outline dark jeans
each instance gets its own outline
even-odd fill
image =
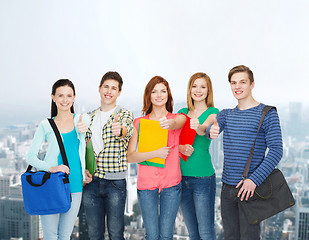
[[[124,233],[124,214],[126,198],[126,179],[116,180],[108,180],[94,177],[91,183],[85,185],[83,191],[83,202],[87,221],[89,238],[92,240],[104,240],[105,224],[105,215],[107,220],[107,227],[110,240],[124,240],[123,231]]]
[[[221,194],[221,214],[223,223],[224,235],[224,240],[260,240],[260,224],[253,225],[249,224],[244,214],[241,210],[238,205],[238,201],[236,195],[235,186],[233,186],[223,183]]]

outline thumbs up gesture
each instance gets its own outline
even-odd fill
[[[197,117],[197,112],[198,111],[194,110],[194,114],[192,118],[190,120],[190,128],[195,130],[195,132],[198,128],[200,124],[199,125],[199,121]]]
[[[159,119],[160,126],[164,129],[169,129],[170,125],[169,120],[165,117],[163,117]]]
[[[82,121],[82,118],[83,114],[81,114],[79,118],[79,120],[77,126],[79,132],[82,133],[86,133],[87,129],[88,129],[86,123]]]
[[[209,134],[211,139],[215,139],[218,138],[220,132],[220,128],[218,123],[217,120],[218,119],[215,119],[213,124],[210,129]]]
[[[118,119],[118,115],[116,115],[113,123],[112,124],[112,134],[115,136],[119,137],[121,134],[121,124]]]

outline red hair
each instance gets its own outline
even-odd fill
[[[143,114],[144,116],[150,113],[151,113],[152,109],[151,96],[152,90],[154,89],[155,85],[161,83],[166,86],[168,95],[168,99],[166,103],[166,108],[168,112],[172,113],[173,111],[173,100],[170,88],[168,82],[163,78],[159,76],[155,76],[149,81],[145,88],[143,100]]]

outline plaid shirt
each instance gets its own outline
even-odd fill
[[[106,173],[118,173],[123,172],[127,170],[127,149],[129,140],[133,133],[133,126],[134,118],[133,114],[129,111],[123,108],[117,107],[113,114],[112,113],[107,122],[103,127],[102,132],[102,137],[104,145],[102,151],[98,155],[96,154],[97,169],[95,171],[93,175],[100,178],[104,178]],[[126,137],[118,137],[113,135],[111,128],[117,113],[118,119],[122,126],[127,128],[128,131]],[[94,117],[100,108],[99,108],[87,114],[89,114],[91,118],[91,122],[86,135],[86,143],[90,137],[91,139],[92,133],[90,128],[93,122]]]

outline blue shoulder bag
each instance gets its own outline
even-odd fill
[[[67,174],[62,172],[51,173],[44,171],[39,171],[35,172],[31,171],[32,166],[29,165],[25,173],[21,174],[22,191],[23,193],[24,205],[26,212],[30,215],[42,215],[64,213],[70,209],[71,205],[71,195],[70,191],[69,178]],[[64,164],[69,167],[67,157],[64,148],[61,136],[55,123],[53,119],[48,119],[49,122],[55,133],[57,139]]]

